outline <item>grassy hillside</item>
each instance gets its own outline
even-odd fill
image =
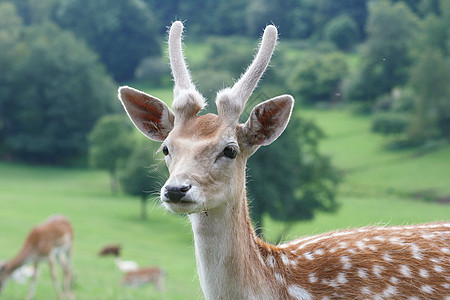
[[[186,218],[167,213],[157,204],[151,201],[149,219],[145,221],[139,219],[139,200],[123,195],[113,196],[109,191],[109,180],[105,173],[89,170],[69,170],[57,168],[25,166],[0,162],[0,259],[8,259],[17,251],[30,228],[35,224],[42,222],[51,214],[60,213],[67,215],[72,221],[75,231],[74,267],[75,271],[75,290],[78,299],[202,299],[195,268],[194,251],[190,226]],[[328,136],[321,144],[321,150],[332,157],[335,165],[343,171],[344,176],[338,197],[341,207],[336,214],[319,214],[313,221],[297,223],[285,238],[307,235],[335,229],[377,224],[407,224],[450,219],[450,205],[426,201],[418,195],[428,190],[441,197],[450,196],[450,147],[446,146],[421,156],[412,151],[386,152],[382,146],[387,140],[368,131],[369,122],[367,118],[355,116],[344,110],[323,111],[298,109],[296,113],[316,121]],[[151,286],[134,289],[119,287],[121,273],[116,269],[112,258],[98,258],[97,251],[107,243],[120,243],[123,247],[123,258],[137,261],[141,265],[155,265],[165,268],[168,275],[165,292],[158,292]],[[56,299],[46,264],[42,266],[36,292],[37,299]],[[6,287],[2,299],[12,300],[25,298],[28,287],[11,282]],[[275,240],[283,225],[268,219],[264,226],[268,237]],[[154,90],[154,95],[162,98],[170,92],[163,90]]]
[[[331,157],[334,165],[343,172],[343,180],[339,189],[338,202],[342,205],[336,214],[326,214],[320,213],[312,222],[301,222],[292,228],[285,238],[289,239],[301,235],[308,235],[323,232],[329,230],[369,225],[403,224],[450,220],[450,205],[447,201],[450,197],[450,145],[444,146],[421,155],[415,149],[399,151],[386,151],[385,146],[389,139],[370,132],[370,118],[363,116],[356,116],[348,110],[317,110],[297,108],[295,112],[305,118],[314,120],[324,132],[326,136],[320,145],[322,152]],[[266,223],[268,237],[275,240],[283,225],[268,219]]]
[[[21,166],[0,163],[0,260],[9,258],[18,251],[23,240],[32,226],[45,220],[50,214],[61,213],[67,215],[73,223],[75,234],[74,262],[76,295],[78,299],[186,299],[185,295],[191,295],[190,299],[196,299],[199,294],[199,286],[196,277],[194,253],[190,227],[185,219],[167,213],[156,204],[150,203],[150,215],[147,221],[139,220],[139,201],[122,195],[114,196],[109,193],[108,178],[104,173],[87,170],[68,170],[53,168]],[[121,273],[116,269],[113,258],[99,258],[96,253],[102,246],[109,243],[120,243],[123,248],[123,258],[136,261],[142,266],[152,265],[162,267],[167,271],[166,292],[159,292],[151,286],[135,289],[119,287]],[[36,292],[37,299],[57,299],[50,278],[47,264],[42,264]],[[1,299],[25,299],[28,287],[10,281],[5,289]]]

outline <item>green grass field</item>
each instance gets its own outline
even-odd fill
[[[123,195],[114,196],[110,193],[108,176],[102,172],[90,170],[29,166],[5,163],[0,163],[0,260],[9,258],[18,251],[27,233],[32,226],[43,221],[51,214],[60,213],[67,215],[72,221],[75,232],[74,266],[75,272],[75,292],[78,299],[203,299],[196,274],[194,252],[191,230],[187,218],[166,213],[156,202],[149,202],[149,218],[145,222],[139,218],[139,200]],[[450,195],[450,147],[446,146],[422,156],[415,155],[413,150],[393,152],[387,152],[382,148],[387,139],[369,132],[369,119],[353,115],[346,110],[319,110],[301,109],[296,112],[309,119],[314,119],[327,135],[321,145],[321,151],[331,156],[335,165],[342,170],[345,175],[339,191],[338,200],[341,206],[336,214],[319,214],[312,222],[298,222],[285,238],[289,238],[349,227],[379,224],[407,224],[450,219],[450,205],[425,201],[415,196],[418,192],[431,191],[442,197]],[[135,289],[119,287],[121,274],[116,268],[112,258],[99,258],[96,253],[102,246],[110,243],[120,243],[123,248],[123,259],[138,261],[141,266],[151,265],[163,267],[167,273],[165,291],[159,292],[152,285]],[[57,299],[48,272],[48,265],[42,264],[36,292],[36,299]],[[6,287],[1,299],[25,299],[28,287],[10,281]],[[283,225],[266,218],[264,228],[269,239],[276,239]],[[171,94],[167,91],[157,90],[153,94],[159,97]]]

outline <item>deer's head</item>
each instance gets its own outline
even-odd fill
[[[277,41],[277,30],[273,25],[266,26],[259,50],[253,62],[233,87],[218,92],[216,102],[218,113],[201,115],[197,114],[205,107],[205,101],[192,82],[183,56],[181,40],[183,25],[178,21],[172,24],[169,35],[169,53],[172,72],[174,79],[174,98],[171,110],[164,102],[152,96],[126,86],[119,89],[119,97],[130,118],[138,129],[150,139],[162,142],[161,148],[171,176],[161,189],[161,200],[168,209],[177,213],[194,213],[212,209],[221,205],[235,205],[245,191],[245,169],[246,159],[256,151],[259,146],[267,145],[274,141],[284,130],[289,120],[294,101],[290,95],[279,96],[261,103],[254,108],[245,124],[239,124],[238,120],[247,101],[267,67]]]

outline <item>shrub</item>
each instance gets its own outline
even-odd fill
[[[401,113],[385,112],[380,112],[374,116],[372,123],[372,131],[386,135],[397,134],[405,132],[409,125],[410,121],[410,117],[406,114]]]

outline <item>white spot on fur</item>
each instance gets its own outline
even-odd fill
[[[422,300],[418,297],[412,296],[413,297],[408,297],[408,300]]]
[[[378,248],[374,245],[370,245],[369,248],[371,251],[376,251],[377,249]]]
[[[389,253],[386,253],[382,255],[382,257],[385,261],[390,262],[394,261],[393,260],[390,255]]]
[[[445,247],[440,249],[442,250],[441,251],[445,253],[446,254],[450,254],[450,249]]]
[[[333,287],[335,288],[339,286],[339,284],[335,281],[337,280],[334,280],[322,279],[321,283],[324,284],[329,285],[327,286]]]
[[[316,283],[318,280],[316,276],[315,277],[315,273],[310,273],[308,277],[309,278],[309,282],[314,283]]]
[[[342,256],[340,259],[340,261],[343,265],[343,269],[345,270],[349,270],[352,266],[351,262],[350,264],[350,259],[346,256]]]
[[[365,287],[361,288],[361,293],[367,295],[371,295],[372,293],[372,292],[369,287]]]
[[[389,240],[391,243],[399,245],[405,245],[404,241],[399,237],[391,237]]]
[[[374,241],[375,240],[382,242],[385,241],[385,238],[382,236],[378,236],[374,237]]]
[[[405,265],[401,265],[399,269],[400,269],[400,273],[406,277],[411,277],[411,271],[409,267]]]
[[[385,297],[389,297],[394,295],[398,292],[396,287],[392,286],[388,286],[388,288],[386,288],[383,292],[383,296]]]
[[[428,278],[429,276],[429,275],[428,271],[424,269],[420,269],[419,271],[419,275],[424,278]]]
[[[304,257],[309,260],[314,260],[314,257],[312,253],[308,252],[306,252],[305,254],[304,252]]]
[[[424,234],[423,233],[422,238],[427,239],[432,239],[436,237],[436,235],[431,233],[429,234]]]
[[[381,273],[383,269],[383,267],[378,265],[374,265],[373,268],[373,272],[376,276],[376,277],[380,278],[382,277]]]
[[[334,247],[329,250],[330,253],[334,253],[339,249],[337,247]]]
[[[278,282],[282,284],[285,284],[285,280],[284,279],[280,273],[274,273],[274,275]]]
[[[444,268],[438,265],[436,265],[432,268],[437,272],[440,273],[444,272]]]
[[[288,287],[288,292],[290,296],[297,300],[313,300],[313,298],[311,294],[309,293],[303,288],[297,285],[292,285]]]
[[[425,285],[421,287],[421,290],[426,293],[431,294],[433,293],[433,289],[432,287],[428,285]]]
[[[450,283],[443,283],[442,286],[443,287],[446,289],[450,289]]]
[[[339,242],[339,248],[344,249],[348,248],[348,246],[347,242]]]
[[[412,253],[413,257],[418,260],[422,260],[423,258],[423,254],[421,252],[419,247],[415,244],[411,244],[410,246]]]
[[[399,279],[393,276],[391,277],[391,281],[393,284],[397,284],[399,281]]]
[[[337,277],[336,281],[340,284],[344,284],[348,282],[347,277],[346,279],[345,273],[339,273],[339,275]]]
[[[362,277],[360,278],[366,279],[368,275],[366,271],[366,270],[359,268],[357,272],[359,277]]]
[[[364,250],[366,247],[365,243],[361,241],[357,241],[356,244],[356,245],[360,250]]]
[[[290,261],[288,257],[284,254],[281,254],[280,256],[283,263],[283,264],[288,265],[290,265]]]
[[[322,249],[318,249],[314,251],[314,254],[319,255],[323,255],[324,254],[324,250]]]

